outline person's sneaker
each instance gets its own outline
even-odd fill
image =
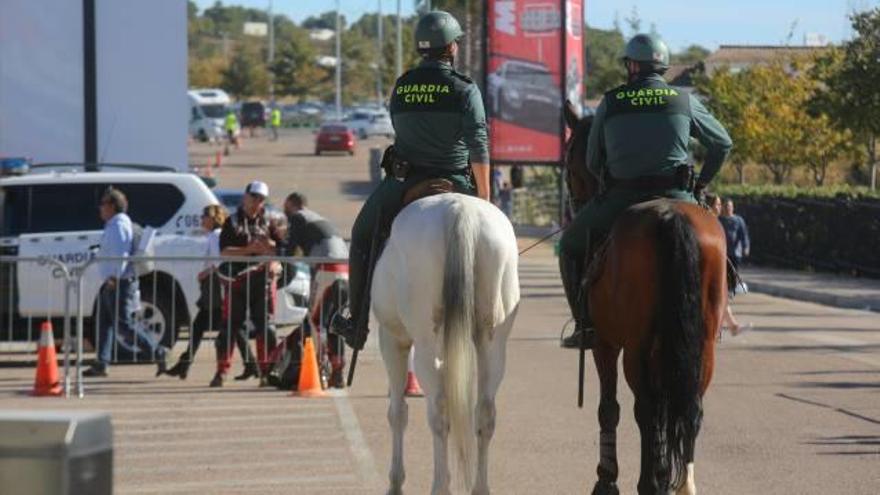
[[[102,367],[95,366],[91,366],[88,370],[83,371],[82,375],[85,377],[107,377],[108,375],[106,368]]]
[[[577,329],[570,335],[562,339],[561,344],[562,348],[580,349],[581,345],[581,338],[585,338],[584,347],[586,349],[592,349],[595,338],[595,330],[591,327],[586,329]]]
[[[190,364],[188,361],[178,361],[174,366],[166,371],[166,374],[170,376],[178,376],[181,380],[185,380],[187,377]]]
[[[217,372],[209,384],[209,387],[214,388],[218,388],[223,387],[224,382],[224,378],[225,378],[223,374],[219,372]]]

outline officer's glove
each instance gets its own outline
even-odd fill
[[[708,184],[705,182],[698,180],[694,187],[693,194],[698,203],[705,206],[705,189],[707,188]]]

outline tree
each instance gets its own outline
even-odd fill
[[[188,83],[190,87],[199,88],[213,88],[220,87],[223,81],[223,72],[226,68],[226,63],[221,56],[214,56],[212,57],[202,57],[194,60],[190,60],[188,68]]]
[[[842,46],[842,53],[833,51],[820,61],[820,70],[824,71],[823,82],[826,88],[817,100],[828,109],[835,120],[850,130],[865,147],[870,173],[870,185],[872,190],[876,190],[877,184],[878,152],[877,148],[880,135],[880,77],[880,7],[867,11],[854,14],[850,17],[856,37]]]
[[[703,61],[710,53],[710,51],[704,47],[696,44],[692,44],[680,52],[671,54],[670,59],[670,63],[675,64],[693,65],[694,64]]]
[[[745,113],[750,95],[740,87],[744,84],[745,74],[741,73],[736,74],[726,70],[719,70],[711,79],[701,73],[696,76],[695,81],[698,91],[707,97],[706,102],[708,107],[719,121],[724,124],[734,143],[729,159],[736,169],[740,184],[745,184],[745,166],[751,155],[749,137],[744,131]]]
[[[700,92],[707,96],[707,105],[726,127],[734,142],[731,160],[739,172],[740,181],[744,182],[743,172],[745,163],[753,160],[767,169],[776,184],[786,183],[796,167],[808,167],[817,186],[824,184],[829,166],[848,149],[849,134],[833,127],[827,114],[811,111],[811,103],[817,89],[817,83],[803,67],[803,62],[795,61],[790,69],[780,60],[766,65],[758,66],[736,73],[725,70],[718,71],[712,78],[697,77],[697,86]]]
[[[278,48],[274,63],[270,69],[275,77],[275,85],[276,93],[280,96],[289,96],[304,97],[313,95],[316,88],[325,83],[333,76],[326,68],[318,66],[315,59],[316,53],[304,32],[298,30],[293,32],[277,43]]]
[[[265,59],[258,51],[249,45],[242,45],[236,52],[229,64],[222,72],[221,88],[233,95],[238,100],[249,96],[264,95],[268,92],[268,79],[264,64],[260,62]]]
[[[585,73],[586,98],[596,98],[615,87],[625,82],[625,71],[620,59],[624,51],[625,41],[622,33],[618,29],[604,30],[586,26],[584,39],[586,64]]]
[[[311,16],[304,20],[301,26],[306,29],[327,29],[335,31],[336,29],[336,11],[329,11],[323,13],[316,17],[315,16]],[[344,29],[346,25],[345,15],[341,15],[340,22]]]

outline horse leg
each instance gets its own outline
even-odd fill
[[[662,487],[657,475],[659,465],[657,435],[655,420],[655,413],[656,405],[648,398],[642,396],[644,392],[637,390],[634,410],[641,437],[641,467],[637,490],[639,495],[657,495],[666,493],[666,486]]]
[[[598,479],[593,490],[593,495],[617,495],[619,491],[616,483],[618,476],[618,469],[616,445],[616,429],[618,425],[620,416],[620,408],[616,398],[618,376],[617,365],[620,350],[598,339],[592,353],[600,383],[600,402],[598,410],[598,416],[600,427],[600,459],[597,468]]]
[[[389,381],[389,401],[388,418],[392,433],[392,459],[389,477],[390,485],[387,495],[395,495],[402,494],[402,488],[405,478],[405,472],[403,464],[403,437],[408,419],[408,407],[405,401],[404,396],[407,374],[407,359],[411,344],[402,342],[390,335],[387,328],[380,327],[380,347]]]
[[[415,345],[415,370],[420,383],[425,393],[428,419],[433,436],[434,460],[434,478],[431,495],[450,495],[450,473],[448,465],[448,434],[450,428],[442,374],[435,365],[438,354],[435,349],[433,340],[418,340]]]
[[[478,373],[478,398],[476,414],[478,443],[478,461],[475,484],[471,495],[486,495],[490,493],[488,483],[488,458],[489,446],[495,430],[496,420],[495,398],[505,371],[506,357],[506,342],[515,317],[514,312],[500,325],[493,330],[491,337],[487,329],[480,329],[477,345]]]

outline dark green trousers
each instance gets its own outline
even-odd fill
[[[434,178],[444,178],[451,181],[456,192],[472,195],[477,193],[469,172],[444,171],[432,169],[431,171],[413,173],[403,182],[389,176],[385,177],[376,189],[368,198],[358,215],[352,228],[351,242],[352,248],[356,249],[363,253],[369,252],[376,223],[380,221],[380,232],[390,232],[390,225],[403,206],[403,199],[406,192],[412,187],[425,179]]]
[[[560,250],[563,254],[574,257],[582,257],[586,254],[589,235],[590,231],[608,232],[619,214],[632,205],[643,202],[665,197],[695,203],[692,193],[678,189],[650,191],[636,190],[624,188],[612,188],[605,194],[589,202],[578,211],[560,239]]]

